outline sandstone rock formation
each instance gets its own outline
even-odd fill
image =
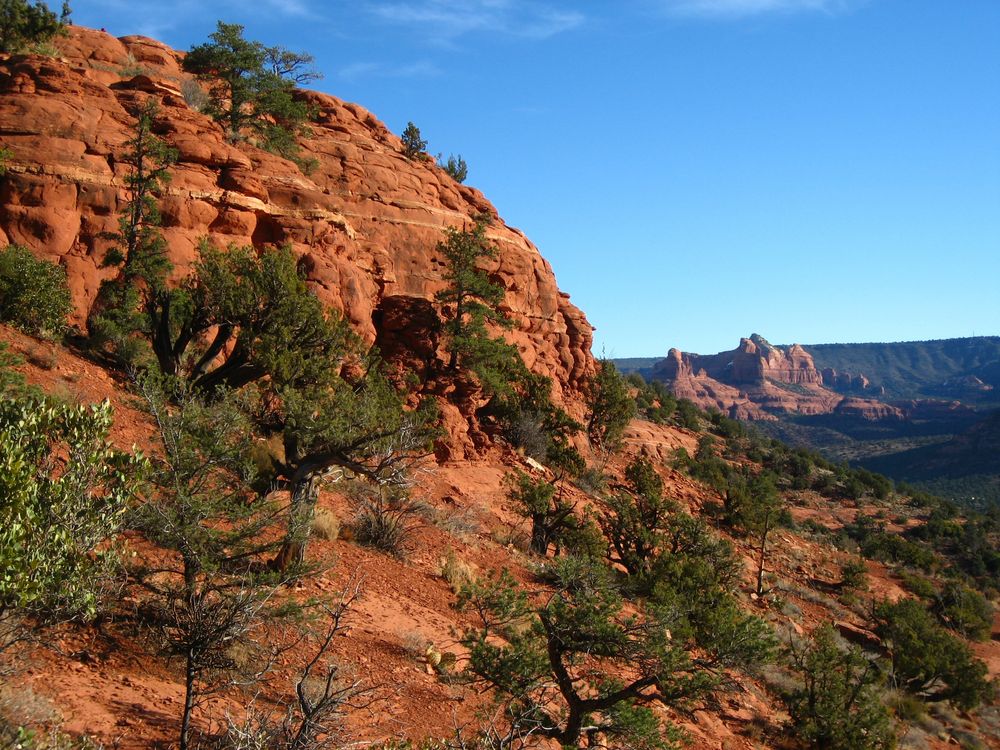
[[[844,379],[832,370],[828,378],[816,368],[812,356],[798,344],[787,347],[774,346],[757,333],[747,338],[743,338],[735,350],[709,355],[684,353],[672,348],[665,359],[653,366],[652,377],[669,384],[675,396],[691,400],[703,408],[715,408],[734,418],[748,420],[774,420],[779,413],[817,415],[834,413],[871,420],[887,418],[903,419],[903,411],[877,401],[845,397],[825,386],[831,380]],[[860,383],[863,379],[848,375],[849,382]]]
[[[289,243],[306,261],[310,282],[324,301],[340,310],[367,341],[401,349],[403,357],[425,366],[437,353],[435,293],[444,286],[442,261],[435,250],[445,228],[464,225],[481,212],[495,217],[488,235],[501,249],[489,272],[506,287],[506,312],[518,322],[510,335],[529,368],[553,378],[556,399],[573,406],[573,395],[592,371],[592,326],[557,285],[550,265],[523,233],[505,224],[479,190],[459,184],[431,161],[405,159],[399,139],[364,108],[317,92],[302,93],[320,113],[303,145],[303,156],[319,161],[308,177],[290,162],[245,143],[229,144],[220,126],[185,100],[193,85],[180,67],[181,54],[144,36],[116,38],[102,32],[72,26],[69,37],[59,40],[61,58],[23,55],[0,58],[0,144],[12,152],[0,194],[0,243],[18,242],[66,267],[76,308],[75,322],[82,323],[107,271],[100,266],[110,244],[101,234],[115,230],[127,169],[121,158],[134,121],[135,106],[150,96],[161,104],[154,130],[180,153],[161,207],[164,229],[177,277],[188,271],[202,237],[220,245]]]

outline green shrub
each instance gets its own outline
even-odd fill
[[[145,459],[112,449],[107,441],[113,414],[109,403],[91,406],[66,405],[42,397],[0,398],[0,550],[0,613],[6,609],[91,615],[96,611],[101,586],[113,555],[95,551],[118,532],[146,467]]]
[[[599,364],[598,372],[588,385],[586,389],[588,411],[587,416],[587,431],[592,443],[600,449],[615,451],[621,444],[625,429],[636,414],[636,406],[624,379],[610,360],[602,359]]]
[[[961,709],[972,709],[990,695],[992,686],[986,681],[987,670],[985,664],[974,657],[967,644],[947,632],[934,618],[921,602],[910,598],[891,604],[884,602],[875,609],[876,632],[886,645],[892,663],[892,676],[897,686],[917,695],[949,700]]]
[[[427,145],[427,141],[421,138],[421,134],[419,128],[411,121],[406,126],[401,137],[403,145],[403,153],[409,159],[414,159],[422,156],[426,149]]]
[[[468,175],[468,168],[467,164],[461,155],[455,156],[450,154],[446,161],[439,161],[439,166],[454,179],[457,183],[464,183]]]
[[[648,748],[675,747],[676,732],[662,731],[650,704],[683,705],[711,691],[720,681],[715,667],[728,663],[725,656],[693,658],[687,650],[689,640],[677,609],[666,604],[641,609],[640,613],[628,613],[611,571],[597,562],[566,557],[556,560],[544,573],[543,579],[555,588],[555,594],[533,603],[509,573],[472,585],[460,595],[460,604],[480,617],[481,626],[466,633],[462,643],[469,649],[469,672],[491,689],[504,714],[513,719],[515,733],[533,732],[574,748],[590,726],[615,740],[611,747]],[[608,672],[628,675],[626,684],[608,679]]]
[[[989,639],[992,627],[993,609],[988,600],[980,593],[956,581],[948,581],[937,596],[932,609],[944,625],[969,639],[984,641]]]
[[[29,49],[34,45],[43,45],[63,30],[69,14],[69,4],[64,2],[61,18],[57,16],[42,2],[38,1],[29,4],[26,0],[0,0],[0,52],[17,52]]]
[[[936,597],[937,591],[931,580],[918,574],[912,574],[902,570],[900,577],[904,587],[915,596],[930,601]]]
[[[678,424],[682,427],[693,430],[700,430],[702,413],[692,401],[685,399],[680,399],[677,403],[675,413],[675,417]]]
[[[846,591],[865,590],[868,588],[868,582],[867,569],[863,560],[856,558],[852,558],[843,565],[841,571],[841,588]]]
[[[67,318],[72,308],[65,270],[56,264],[36,258],[27,248],[19,245],[10,245],[0,251],[0,322],[6,322],[28,333],[44,337],[52,337],[61,334],[67,326]]]
[[[888,712],[879,699],[879,672],[877,666],[855,648],[843,649],[838,644],[836,634],[831,625],[824,625],[815,632],[812,645],[800,651],[792,650],[792,663],[805,684],[788,698],[789,709],[795,734],[809,746],[826,750],[888,750],[896,745]]]

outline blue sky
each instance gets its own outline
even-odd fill
[[[661,356],[671,347],[707,353],[734,347],[740,337],[756,331],[777,344],[910,340],[1000,333],[1000,2],[996,0],[477,0],[275,0],[165,3],[142,0],[75,0],[74,21],[120,35],[144,32],[183,50],[205,39],[218,19],[245,24],[248,37],[312,53],[325,76],[315,87],[366,106],[397,133],[412,119],[435,152],[462,154],[469,164],[468,183],[485,191],[507,222],[524,230],[554,266],[559,283],[595,326],[595,350],[611,356]]]

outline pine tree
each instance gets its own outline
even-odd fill
[[[889,714],[879,698],[880,673],[877,665],[854,647],[840,647],[833,627],[828,624],[817,629],[808,648],[791,650],[792,663],[803,679],[803,686],[789,697],[790,712],[795,733],[811,747],[827,750],[890,750],[896,745]]]
[[[436,300],[445,305],[447,346],[450,355],[447,369],[454,373],[461,367],[475,373],[484,389],[491,394],[509,391],[513,382],[523,378],[527,372],[515,348],[501,339],[490,337],[487,325],[491,324],[501,328],[510,328],[513,323],[499,308],[505,297],[504,287],[490,278],[487,272],[480,267],[481,260],[495,260],[499,251],[496,245],[485,236],[489,220],[481,216],[476,219],[473,228],[460,230],[452,228],[446,229],[446,239],[436,247],[444,258],[447,269],[443,277],[449,286],[436,294]]]
[[[598,372],[588,386],[587,391],[588,408],[587,431],[593,444],[604,450],[615,450],[620,446],[625,429],[637,412],[635,400],[630,393],[628,385],[611,360],[601,359]]]
[[[67,3],[63,3],[62,16],[58,17],[40,0],[30,3],[25,0],[0,0],[0,52],[17,52],[33,44],[44,43],[62,31],[69,17],[69,7]]]
[[[404,154],[408,159],[414,159],[419,157],[424,153],[427,146],[427,141],[421,138],[421,134],[419,129],[412,121],[407,123],[407,126],[403,132],[401,139],[403,144]]]
[[[148,338],[151,333],[151,312],[166,293],[166,278],[173,266],[168,256],[168,248],[160,230],[161,221],[157,200],[170,180],[169,168],[176,160],[176,152],[152,133],[158,110],[155,100],[150,99],[137,110],[133,136],[126,144],[127,150],[122,159],[130,168],[125,180],[128,198],[118,222],[118,232],[104,236],[117,244],[104,258],[102,266],[119,268],[116,277],[102,282],[95,306],[97,312],[90,321],[91,332],[99,338],[110,341],[118,357],[126,362],[135,361],[139,355],[134,334],[142,334]]]
[[[261,146],[303,165],[295,138],[306,131],[305,124],[313,114],[309,105],[294,94],[296,86],[318,79],[322,75],[311,67],[313,59],[309,54],[292,52],[282,47],[267,47],[260,42],[244,39],[244,26],[219,22],[210,42],[193,47],[184,59],[184,69],[197,75],[209,83],[210,104],[208,111],[224,126],[229,137],[235,141],[247,136],[255,137]]]

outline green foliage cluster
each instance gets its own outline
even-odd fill
[[[458,183],[464,183],[468,175],[468,165],[461,155],[449,155],[446,161],[439,158],[438,162],[440,167],[454,179]]]
[[[0,531],[0,612],[15,610],[44,615],[92,616],[96,612],[101,586],[114,559],[113,551],[101,546],[117,534],[147,466],[141,454],[133,455],[110,448],[108,438],[113,413],[109,403],[92,406],[67,405],[39,395],[8,394],[0,399]]]
[[[118,222],[118,232],[105,236],[117,244],[105,256],[102,266],[118,268],[118,275],[102,282],[89,326],[96,343],[108,341],[119,361],[134,365],[143,358],[140,334],[147,339],[152,336],[150,312],[166,294],[166,278],[172,267],[160,228],[161,220],[156,199],[170,179],[169,167],[176,159],[176,153],[152,133],[158,108],[154,100],[150,100],[136,112],[135,129],[122,159],[130,168],[125,180],[128,198]]]
[[[409,159],[414,159],[423,158],[427,145],[427,141],[422,139],[420,130],[412,121],[408,122],[401,136],[404,156]]]
[[[185,688],[179,735],[180,750],[192,747],[192,717],[207,696],[230,684],[239,667],[230,646],[238,641],[251,652],[254,645],[250,635],[261,623],[283,614],[270,602],[280,588],[295,580],[303,571],[301,567],[269,568],[264,557],[282,543],[278,531],[287,511],[253,490],[255,467],[251,452],[253,432],[241,394],[218,390],[207,399],[184,380],[149,373],[137,385],[157,428],[160,450],[154,456],[149,497],[134,509],[129,524],[169,556],[137,557],[130,567],[131,580],[139,589],[143,617],[159,629],[163,653],[182,662]]]
[[[479,415],[492,420],[507,438],[533,456],[570,474],[578,474],[585,469],[585,462],[569,441],[570,436],[582,429],[580,425],[551,402],[551,379],[529,372],[516,347],[499,336],[491,335],[490,328],[510,329],[514,322],[500,310],[505,294],[503,285],[494,280],[480,265],[483,259],[496,259],[499,249],[486,235],[490,218],[480,215],[470,229],[447,229],[445,240],[439,243],[437,249],[444,259],[446,287],[437,293],[436,299],[442,306],[447,350],[449,354],[447,369],[452,374],[471,373],[477,384],[490,399]]]
[[[839,644],[833,627],[825,624],[814,633],[812,642],[805,648],[791,649],[791,662],[804,683],[787,698],[795,734],[810,747],[826,750],[889,750],[896,745],[888,710],[880,701],[881,676],[877,665],[855,647],[844,647]]]
[[[295,162],[307,172],[311,166],[299,156],[300,151],[296,138],[307,131],[305,123],[314,115],[308,103],[296,95],[296,86],[322,77],[311,67],[313,59],[310,55],[292,52],[281,47],[268,47],[259,42],[244,39],[244,26],[219,22],[209,42],[193,47],[184,58],[183,68],[209,83],[209,104],[206,111],[223,124],[230,138],[236,140],[249,136],[254,138],[263,147]]]
[[[72,309],[70,294],[64,269],[56,264],[37,258],[25,247],[14,244],[0,250],[0,322],[8,323],[32,335],[50,337],[61,335],[67,324],[67,318]]]
[[[694,403],[687,399],[678,399],[675,411],[675,419],[678,425],[684,428],[697,431],[701,428],[703,414]]]
[[[888,650],[892,669],[891,677],[895,685],[919,696],[948,700],[963,709],[971,709],[985,700],[992,694],[993,688],[986,678],[987,672],[986,665],[974,657],[967,644],[946,631],[919,600],[904,599],[892,604],[884,602],[875,609],[876,631]]]
[[[841,579],[840,583],[841,589],[850,592],[867,589],[868,585],[868,577],[867,568],[863,560],[858,558],[852,558],[845,563],[841,569]]]
[[[603,450],[613,451],[620,447],[625,428],[637,412],[636,403],[630,393],[628,383],[621,375],[610,360],[604,359],[599,362],[599,370],[588,386],[586,395],[588,408],[586,429],[592,444]]]
[[[524,368],[516,349],[499,338],[491,337],[487,329],[488,323],[506,330],[512,326],[512,321],[498,309],[505,296],[505,288],[480,267],[482,260],[496,260],[499,251],[495,243],[487,238],[488,217],[479,217],[470,229],[447,228],[444,241],[438,243],[437,250],[443,258],[446,268],[443,278],[448,285],[436,294],[436,300],[444,306],[445,326],[449,356],[448,369],[454,373],[461,367],[474,373],[488,394],[509,392],[511,381],[522,379]]]
[[[844,527],[848,536],[857,542],[863,555],[871,559],[900,564],[930,572],[940,567],[941,561],[933,551],[924,545],[909,540],[897,534],[887,531],[884,523],[870,516],[862,514],[857,516],[853,522]]]
[[[673,417],[677,406],[677,400],[660,381],[651,381],[647,383],[638,373],[630,373],[625,379],[630,386],[636,389],[635,401],[638,413],[648,420],[658,424],[664,424]]]
[[[13,53],[32,50],[32,46],[44,44],[63,31],[70,14],[69,4],[64,1],[60,17],[51,11],[45,3],[39,0],[30,3],[26,0],[0,0],[0,52]]]
[[[460,604],[480,616],[482,627],[468,631],[463,640],[470,653],[469,671],[492,688],[512,721],[511,738],[522,738],[532,735],[551,737],[566,745],[575,745],[582,737],[602,733],[615,748],[676,748],[677,731],[663,731],[650,706],[655,703],[680,706],[708,693],[717,683],[716,673],[688,651],[692,644],[684,616],[675,603],[651,603],[629,615],[612,571],[594,560],[567,557],[556,560],[544,575],[553,590],[535,605],[507,572],[490,581],[478,582],[462,591]],[[616,672],[630,675],[624,682],[609,679],[607,674]]]
[[[510,740],[539,734],[573,745],[583,737],[598,734],[613,748],[674,748],[681,736],[673,727],[663,727],[649,707],[655,703],[681,707],[715,689],[725,668],[747,668],[770,659],[774,642],[766,623],[742,611],[732,592],[742,570],[731,546],[664,496],[662,480],[649,460],[639,457],[625,469],[625,482],[601,500],[596,526],[587,518],[574,518],[572,505],[561,500],[555,485],[523,474],[510,477],[510,497],[533,522],[532,547],[542,555],[577,531],[587,544],[565,542],[570,551],[539,570],[539,579],[547,586],[544,595],[527,595],[506,572],[492,581],[479,581],[461,592],[461,602],[480,616],[482,627],[467,632],[464,641],[470,652],[470,672],[491,687],[510,725]],[[608,674],[629,674],[629,680],[615,681]]]
[[[949,573],[955,577],[967,578],[975,582],[976,586],[985,591],[1000,590],[1000,506],[985,512],[966,510],[961,513],[955,504],[926,496],[919,499],[922,506],[931,508],[925,523],[909,528],[906,533],[908,540],[925,545],[944,557],[949,562]]]
[[[993,608],[989,601],[979,592],[954,579],[944,583],[941,590],[935,597],[931,610],[945,626],[955,631],[967,639],[983,641],[988,640],[992,631]]]
[[[605,546],[599,530],[589,517],[579,517],[574,513],[575,505],[564,499],[561,488],[543,478],[536,479],[525,473],[519,471],[506,478],[509,499],[514,503],[521,515],[529,519],[532,525],[529,548],[534,553],[545,557],[553,544],[557,555],[564,549],[573,554],[592,557],[603,557]]]
[[[162,373],[188,379],[198,388],[208,392],[219,386],[236,389],[267,377],[274,387],[300,387],[322,382],[353,339],[344,320],[327,312],[307,287],[290,248],[267,249],[259,253],[252,247],[231,247],[224,252],[205,241],[199,247],[199,258],[189,276],[177,288],[158,294],[148,306],[148,325],[152,347]]]

